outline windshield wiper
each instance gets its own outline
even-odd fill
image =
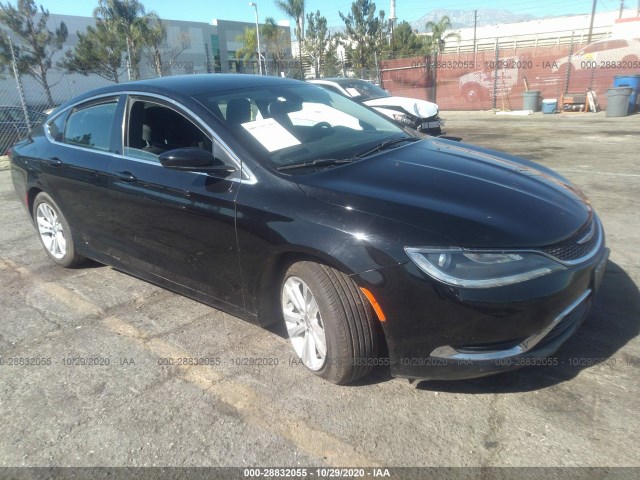
[[[319,159],[311,161],[290,164],[276,167],[278,171],[284,171],[288,170],[305,168],[329,166],[350,163],[354,161],[351,157],[346,159]]]
[[[363,152],[355,156],[355,158],[362,158],[400,143],[418,141],[422,140],[421,138],[411,137],[403,137],[397,139],[389,140],[382,142],[374,147]]]

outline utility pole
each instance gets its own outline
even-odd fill
[[[594,21],[595,14],[596,8],[596,4],[597,0],[593,0],[590,24],[587,43],[591,43]]]
[[[391,0],[390,3],[390,16],[389,20],[390,32],[390,49],[392,53],[393,51],[393,41],[395,30],[395,24],[397,19],[396,12],[396,4],[395,0]]]
[[[477,47],[476,49],[477,37],[477,10],[474,10],[474,27],[473,44],[474,62],[474,66],[476,63],[476,55]]]
[[[624,7],[624,0],[620,0],[620,2],[619,17],[617,18],[622,18],[623,11]]]

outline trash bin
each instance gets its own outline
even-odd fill
[[[542,102],[542,113],[545,114],[554,114],[557,108],[557,99],[544,99]]]
[[[637,108],[637,104],[638,96],[640,89],[640,74],[635,74],[633,75],[619,75],[615,76],[614,81],[614,87],[631,87],[633,91],[629,99],[629,114],[633,113]]]
[[[607,102],[606,117],[622,117],[628,115],[629,105],[629,98],[634,90],[630,87],[615,87],[607,90]]]
[[[529,91],[523,93],[523,110],[530,110],[534,112],[540,111],[540,97],[541,91]]]

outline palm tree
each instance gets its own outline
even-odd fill
[[[167,31],[166,27],[159,17],[153,12],[149,12],[147,15],[147,22],[143,29],[143,33],[145,38],[145,43],[151,48],[152,52],[153,63],[156,71],[156,75],[160,77],[163,76],[164,72],[162,60],[161,48],[165,42],[167,37]]]
[[[139,64],[141,59],[140,50],[141,46],[146,44],[145,34],[152,19],[151,17],[158,18],[153,14],[147,14],[144,5],[137,0],[99,0],[98,6],[94,12],[94,16],[99,19],[115,26],[117,30],[124,38],[126,42],[128,60],[127,65],[129,80],[140,78]]]
[[[295,29],[295,33],[298,44],[299,53],[299,57],[301,64],[301,70],[302,68],[302,45],[304,37],[304,30],[305,0],[275,0],[276,6],[295,21],[296,24]]]
[[[453,28],[449,16],[443,16],[437,22],[429,21],[426,24],[427,32],[431,31],[431,37],[433,46],[437,49],[439,53],[444,53],[446,41],[454,38],[460,41],[461,38],[459,33],[455,32],[450,32],[445,34],[446,30]]]

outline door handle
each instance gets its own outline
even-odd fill
[[[114,172],[113,175],[117,178],[123,181],[128,182],[133,182],[137,180],[137,179],[134,175],[127,171],[120,171],[118,172]]]
[[[46,160],[46,162],[52,166],[57,167],[62,165],[62,161],[57,157],[52,157]]]

